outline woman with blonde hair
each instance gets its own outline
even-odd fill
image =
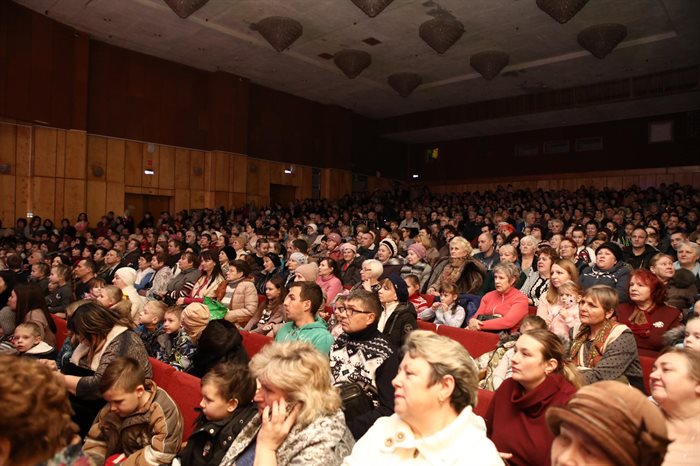
[[[478,261],[474,260],[471,256],[472,248],[469,242],[464,237],[456,236],[450,240],[449,245],[450,256],[442,258],[436,263],[427,284],[427,293],[437,296],[443,284],[449,284],[456,285],[460,294],[477,294],[482,287],[486,273],[484,266]]]
[[[617,292],[607,285],[594,285],[585,291],[579,306],[580,310],[579,315],[581,323],[580,329],[574,328],[570,357],[579,366],[585,385],[604,380],[616,380],[626,382],[644,392],[644,388],[636,341],[630,329],[626,326],[617,322],[616,309],[619,304]]]
[[[404,356],[397,374],[392,383],[395,390],[394,401],[395,413],[388,417],[379,418],[364,436],[359,439],[350,456],[345,458],[344,465],[349,466],[379,464],[383,466],[437,464],[469,464],[475,466],[495,466],[503,464],[493,443],[487,438],[484,420],[472,412],[477,403],[478,383],[477,368],[465,348],[452,339],[427,331],[416,330],[409,335],[404,346]]]
[[[220,465],[231,466],[238,464],[273,464],[279,466],[298,464],[322,464],[326,466],[336,466],[341,464],[343,458],[349,454],[355,441],[346,425],[341,409],[341,400],[336,388],[332,387],[327,358],[308,343],[296,341],[268,345],[255,355],[250,364],[251,371],[258,381],[258,387],[254,400],[258,407],[258,413],[243,429],[232,443]]]
[[[515,344],[515,352],[511,360],[512,366],[512,377],[504,380],[496,392],[486,416],[486,420],[489,436],[500,452],[506,454],[510,465],[549,465],[549,452],[553,438],[548,430],[545,418],[545,412],[550,406],[565,405],[581,385],[580,376],[575,366],[567,361],[566,351],[560,339],[552,332],[542,329],[535,329],[522,334]]]
[[[362,266],[360,272],[361,282],[357,283],[352,289],[353,290],[361,287],[368,291],[377,293],[381,287],[381,283],[379,282],[379,278],[383,273],[383,266],[381,262],[375,259],[368,259],[362,262]]]
[[[536,266],[536,262],[535,258],[539,242],[533,235],[526,235],[520,239],[519,245],[520,253],[521,251],[520,266],[521,270],[527,275],[534,270],[533,264]]]
[[[650,377],[651,395],[662,411],[666,420],[669,437],[672,442],[669,447],[663,465],[668,466],[700,464],[700,450],[696,442],[700,437],[700,353],[687,349],[671,348],[666,350],[656,359]]]

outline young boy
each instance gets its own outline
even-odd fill
[[[41,329],[39,325],[33,322],[20,323],[15,329],[14,334],[14,345],[19,354],[38,359],[46,359],[55,360],[57,355],[55,348],[45,342],[42,341]]]
[[[163,302],[157,301],[148,301],[139,314],[139,325],[135,328],[135,332],[140,336],[150,357],[155,357],[160,347],[158,340],[159,336],[164,333],[163,328],[163,323],[166,306]]]
[[[32,265],[31,270],[29,282],[36,283],[41,289],[44,296],[48,295],[49,279],[49,266],[44,262],[39,262]]]
[[[196,349],[181,324],[182,306],[174,306],[166,309],[164,316],[163,328],[164,332],[157,339],[159,347],[156,353],[156,358],[172,366],[179,371],[184,371],[190,366],[192,357]]]
[[[69,267],[64,265],[59,265],[52,267],[49,278],[49,282],[53,290],[46,297],[46,301],[49,312],[65,318],[65,308],[72,300],[71,272]]]
[[[138,465],[170,464],[181,446],[184,420],[175,403],[165,391],[157,387],[152,380],[146,380],[143,367],[134,358],[120,357],[112,361],[105,370],[99,385],[100,390],[107,405],[101,409],[88,433],[82,450],[97,464],[115,464],[123,454],[123,464]]]

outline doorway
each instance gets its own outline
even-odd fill
[[[162,196],[127,193],[125,195],[125,207],[131,214],[137,226],[142,219],[145,212],[150,212],[156,220],[162,211],[171,211],[171,196]]]
[[[276,184],[270,184],[270,205],[277,203],[285,207],[287,207],[295,201],[297,188],[293,186],[289,186]]]

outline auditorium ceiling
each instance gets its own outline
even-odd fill
[[[82,31],[100,41],[210,71],[220,70],[250,79],[252,82],[322,103],[342,106],[362,115],[385,122],[386,136],[405,142],[421,142],[605,120],[686,111],[700,109],[699,87],[647,98],[643,96],[546,111],[462,120],[456,119],[417,127],[404,124],[408,115],[424,111],[424,120],[430,120],[430,111],[489,101],[620,81],[677,70],[697,69],[700,64],[700,0],[590,0],[571,21],[561,24],[539,8],[534,0],[394,0],[380,14],[371,18],[350,0],[211,0],[186,19],[181,19],[161,0],[16,0],[16,2]],[[578,44],[577,35],[586,28],[603,23],[617,23],[627,27],[627,35],[607,57],[598,60]],[[258,22],[269,16],[291,17],[303,25],[303,33],[288,49],[278,53],[258,31]],[[463,24],[464,33],[445,53],[439,54],[418,36],[420,24],[435,18],[457,20]],[[470,66],[470,56],[492,49],[508,53],[509,63],[494,80],[486,80]],[[352,80],[334,64],[333,56],[345,49],[363,50],[371,55],[371,64]],[[418,74],[423,82],[407,98],[401,97],[386,83],[389,75],[408,72]]]

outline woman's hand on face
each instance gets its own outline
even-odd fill
[[[470,320],[468,325],[468,329],[472,330],[476,330],[476,331],[480,330],[481,324],[481,322],[475,318],[474,318]]]
[[[265,407],[262,414],[262,426],[257,437],[257,448],[272,451],[276,451],[286,438],[295,422],[300,410],[300,405],[296,403],[289,413],[287,411],[287,402],[283,399],[273,402],[271,406]]]

